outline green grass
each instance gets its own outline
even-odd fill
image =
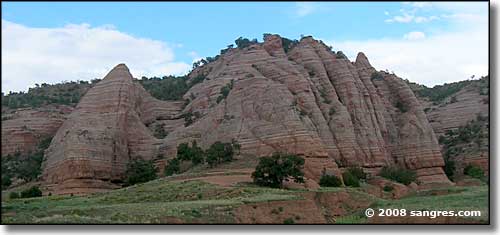
[[[477,220],[484,222],[488,221],[488,186],[484,185],[483,186],[469,187],[454,187],[432,190],[423,191],[413,196],[403,198],[399,200],[379,200],[371,206],[373,209],[380,208],[388,209],[389,208],[393,208],[411,210],[432,210],[477,211],[477,210],[481,211],[481,217],[471,217],[466,219]],[[435,190],[447,190],[449,194],[443,195],[432,195]]]
[[[2,223],[6,224],[19,223],[76,223],[80,224],[91,223],[164,223],[171,222],[173,217],[185,223],[235,223],[234,209],[244,204],[272,201],[297,200],[303,199],[304,190],[287,190],[258,187],[253,185],[244,185],[237,187],[222,187],[200,181],[172,182],[164,178],[146,183],[112,191],[84,196],[48,196],[36,198],[5,200],[2,203]],[[487,185],[475,187],[453,187],[421,191],[399,200],[387,200],[378,198],[363,191],[363,188],[321,188],[312,191],[317,193],[338,192],[347,192],[353,200],[374,202],[369,206],[374,209],[379,208],[397,208],[411,210],[482,210],[482,216],[473,220],[488,221],[488,189]],[[335,223],[352,224],[366,223],[368,219],[364,215],[364,209],[348,207],[343,208],[348,212],[346,216],[337,217]],[[449,194],[443,195],[435,195],[444,191]]]
[[[285,190],[253,187],[245,187],[226,188],[199,181],[177,182],[169,182],[164,179],[158,179],[150,182],[108,192],[84,196],[48,196],[39,198],[7,200],[2,203],[2,223],[133,223],[165,223],[165,218],[174,217],[181,219],[185,222],[220,223],[230,223],[235,221],[231,211],[234,207],[246,203],[260,202],[278,200],[292,200],[300,197]]]
[[[362,224],[367,223],[367,219],[365,216],[361,215],[347,215],[349,216],[344,216],[336,218],[335,224]]]

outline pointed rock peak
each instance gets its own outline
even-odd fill
[[[128,67],[123,63],[117,65],[103,78],[106,79],[128,79],[133,80],[133,79],[132,75],[131,75]]]
[[[368,59],[364,53],[363,52],[359,52],[356,58],[355,63],[355,64],[365,66],[370,66],[371,68],[371,65]]]
[[[264,37],[264,41],[263,46],[264,48],[270,55],[275,56],[284,56],[286,55],[283,47],[283,41],[280,35],[276,34],[265,34]]]

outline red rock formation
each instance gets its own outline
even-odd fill
[[[160,162],[175,156],[176,147],[179,143],[197,140],[200,146],[206,148],[216,141],[228,142],[234,139],[241,143],[241,152],[259,157],[280,151],[298,154],[306,159],[305,169],[306,179],[317,181],[324,170],[340,176],[338,167],[361,166],[374,173],[383,166],[393,164],[416,170],[420,183],[449,183],[441,168],[444,164],[436,138],[417,99],[406,83],[394,75],[383,74],[383,79],[373,80],[371,76],[375,71],[364,54],[360,53],[354,63],[334,53],[325,45],[309,37],[304,38],[286,54],[282,47],[281,37],[271,34],[263,44],[255,44],[243,49],[231,49],[215,61],[197,68],[189,76],[205,75],[207,79],[191,88],[184,98],[195,97],[185,108],[182,102],[162,102],[153,98],[139,85],[135,84],[125,65],[118,65],[99,83],[88,91],[72,114],[59,130],[47,152],[47,159],[44,170],[44,178],[47,182],[62,185],[70,181],[70,189],[64,188],[60,191],[80,193],[83,188],[101,188],[88,180],[113,181],[123,180],[126,163],[132,158],[141,157],[151,160],[159,155],[164,157]],[[170,131],[164,140],[155,139],[146,126],[152,123],[164,123]],[[185,127],[180,120],[181,115],[189,112],[199,114],[192,125]],[[221,88],[232,83],[232,88],[227,97],[221,100]],[[403,111],[397,108],[401,105],[407,108]],[[79,178],[82,185],[75,183]]]
[[[281,45],[281,39],[278,35],[267,36],[264,44],[255,44],[243,49],[232,49],[216,61],[193,71],[192,76],[203,74],[210,79],[192,88],[188,93],[193,92],[197,98],[187,108],[202,113],[203,117],[190,127],[176,130],[170,137],[178,142],[186,141],[191,138],[196,138],[206,146],[217,140],[239,139],[243,151],[257,155],[265,155],[275,151],[284,151],[293,152],[311,158],[326,157],[343,166],[359,165],[375,173],[381,167],[388,164],[397,164],[417,171],[419,178],[423,183],[438,182],[449,182],[441,168],[444,164],[436,138],[416,97],[404,81],[394,75],[384,74],[382,80],[372,80],[371,76],[375,71],[364,54],[360,53],[354,63],[333,53],[327,46],[309,37],[304,38],[292,50],[285,54]],[[217,105],[216,100],[221,88],[233,79],[234,86],[226,100]],[[310,178],[318,179],[324,166],[331,165],[336,168],[334,162],[315,167],[306,167]],[[403,112],[396,108],[399,102],[409,110]],[[223,117],[234,117],[229,120]]]
[[[178,103],[163,102],[153,99],[141,86],[134,83],[126,65],[120,64],[113,69],[103,80],[87,92],[74,111],[59,129],[46,153],[46,160],[44,164],[43,178],[49,184],[55,184],[56,193],[82,193],[99,191],[103,188],[113,188],[113,185],[105,182],[119,182],[124,179],[126,166],[130,159],[141,157],[147,159],[151,159],[157,156],[159,140],[155,139],[144,124],[151,121],[160,116],[170,116],[181,108]]]
[[[47,137],[53,136],[62,124],[73,108],[69,106],[59,105],[61,106],[49,106],[33,109],[28,108],[15,110],[11,113],[2,113],[2,118],[7,120],[2,120],[2,153],[1,151],[2,157],[11,154],[18,152],[24,154],[35,151],[40,140]]]
[[[427,110],[426,114],[429,121],[435,132],[438,137],[444,135],[447,130],[455,130],[466,125],[470,122],[474,120],[479,116],[488,117],[489,113],[489,94],[483,91],[488,88],[489,84],[488,76],[478,80],[472,80],[469,84],[440,102],[436,103],[431,102],[425,97],[418,97],[423,107]],[[488,128],[488,124],[484,130],[481,146],[477,150],[471,151],[465,151],[460,153],[454,158],[456,170],[455,173],[455,180],[463,176],[463,171],[466,166],[470,164],[480,166],[488,175],[489,167],[489,139]]]

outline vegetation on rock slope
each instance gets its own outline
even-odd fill
[[[442,85],[437,85],[429,89],[429,87],[405,80],[415,94],[421,97],[426,97],[435,104],[439,104],[448,97],[449,97],[463,89],[465,87],[472,84],[479,87],[481,95],[489,95],[489,76],[485,76],[478,80],[467,80],[456,82],[450,83],[446,83]]]
[[[439,137],[439,143],[443,145],[443,155],[445,162],[445,172],[452,181],[456,172],[455,160],[458,156],[469,155],[483,151],[487,151],[489,147],[487,141],[489,126],[488,117],[485,117],[478,115],[476,120],[469,121],[466,125],[462,126],[455,130],[448,130],[444,135]]]
[[[11,185],[12,182],[16,179],[20,179],[26,182],[36,180],[42,171],[41,167],[44,157],[44,151],[49,147],[52,137],[47,137],[41,141],[37,147],[37,150],[33,153],[29,153],[25,155],[21,155],[19,152],[13,155],[8,155],[2,158],[1,166],[2,180],[2,189],[3,189]]]
[[[51,85],[44,83],[41,86],[37,84],[34,88],[30,88],[28,92],[11,92],[6,95],[2,92],[2,106],[12,109],[23,108],[35,108],[51,104],[58,104],[76,106],[81,98],[90,87],[94,85],[97,80],[93,80],[92,84],[86,81],[66,82]]]

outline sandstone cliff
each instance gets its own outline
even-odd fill
[[[444,163],[436,137],[418,100],[405,82],[394,75],[376,71],[361,52],[353,63],[339,53],[335,53],[321,42],[307,36],[285,52],[281,38],[276,35],[268,35],[263,43],[228,50],[216,60],[193,70],[189,77],[205,76],[206,80],[193,86],[183,97],[190,103],[160,101],[153,98],[138,84],[133,79],[125,65],[118,65],[100,82],[88,91],[76,108],[58,131],[46,153],[43,179],[55,187],[58,193],[78,193],[113,188],[113,183],[123,180],[126,163],[133,158],[155,159],[161,169],[166,159],[175,157],[176,146],[180,143],[196,140],[204,148],[217,141],[228,142],[234,139],[241,144],[241,152],[256,157],[270,154],[277,151],[293,152],[306,158],[305,172],[308,179],[318,180],[323,169],[339,175],[339,167],[360,166],[375,174],[382,166],[395,164],[417,171],[419,183],[449,183],[442,169]],[[169,131],[165,139],[156,139],[146,126],[161,124]],[[196,114],[192,124],[187,125],[182,118],[189,114]],[[230,91],[224,95],[221,89],[225,87]]]
[[[44,138],[50,137],[54,135],[73,109],[72,107],[63,105],[51,105],[38,108],[27,108],[11,110],[6,109],[2,114],[2,130],[1,134],[2,138],[2,157],[8,155],[12,155],[18,152],[23,155],[34,151],[39,142]]]
[[[479,137],[480,146],[475,146],[475,143],[466,144],[462,144],[461,149],[456,156],[452,157],[456,167],[456,175],[462,175],[465,167],[470,164],[480,166],[487,174],[489,170],[489,75],[478,80],[467,81],[465,86],[447,97],[440,102],[432,102],[429,97],[419,96],[418,97],[426,113],[428,119],[435,132],[437,137],[445,136],[445,132],[455,130],[465,127],[477,119],[485,119],[480,123],[486,122],[482,129],[483,134]],[[446,147],[442,153],[446,155]]]

